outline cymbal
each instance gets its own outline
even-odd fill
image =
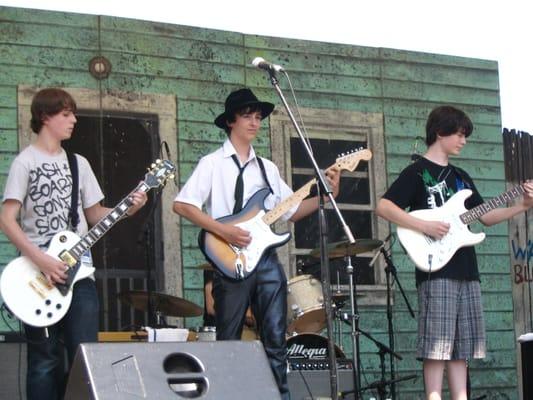
[[[372,239],[358,239],[353,243],[346,241],[337,242],[328,244],[328,255],[330,259],[343,257],[347,256],[351,256],[371,251],[376,249],[384,243],[380,240]],[[311,251],[310,255],[316,258],[320,258],[320,248],[316,248]]]
[[[151,292],[150,295],[151,299],[151,303],[155,311],[167,316],[184,317],[191,317],[203,315],[203,311],[201,307],[185,299],[157,292]],[[131,291],[126,291],[119,294],[119,299],[124,302],[139,310],[145,311],[149,311],[149,296],[148,292],[139,290],[133,290]]]

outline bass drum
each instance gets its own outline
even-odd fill
[[[287,339],[288,357],[291,362],[317,360],[327,360],[329,355],[328,348],[328,338],[316,334],[308,333],[304,334],[295,335]],[[334,345],[336,358],[345,358],[345,355],[341,349],[336,344]]]

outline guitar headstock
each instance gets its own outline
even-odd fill
[[[161,160],[157,159],[154,163],[152,163],[145,176],[144,183],[151,188],[156,188],[165,186],[165,185],[169,179],[173,179],[175,175],[176,168],[173,163],[168,160]]]
[[[361,159],[367,161],[372,158],[372,154],[370,150],[366,149],[358,149],[348,153],[342,153],[336,160],[336,165],[339,169],[344,170],[354,171],[358,164]]]

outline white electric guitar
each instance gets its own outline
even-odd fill
[[[257,191],[249,200],[246,205],[239,213],[219,218],[218,221],[223,223],[237,226],[249,232],[251,237],[251,243],[244,249],[230,244],[220,237],[205,230],[201,231],[199,237],[199,245],[206,258],[221,272],[229,278],[238,280],[246,278],[253,273],[260,259],[267,249],[283,245],[290,239],[290,233],[277,234],[271,230],[270,226],[289,210],[308,196],[312,187],[316,183],[316,179],[312,179],[289,197],[280,202],[277,206],[270,211],[266,211],[263,204],[265,199],[270,193],[268,188]],[[336,167],[342,170],[354,171],[361,159],[370,160],[372,156],[371,150],[363,149],[337,158],[335,163],[329,168]]]
[[[54,235],[46,252],[49,255],[66,263],[68,267],[66,283],[53,285],[49,283],[38,267],[31,262],[29,258],[22,256],[11,261],[4,269],[0,279],[0,287],[2,298],[12,313],[23,322],[34,327],[46,327],[54,324],[61,320],[68,310],[72,297],[72,288],[74,283],[93,274],[94,267],[84,265],[80,260],[83,254],[95,244],[112,226],[122,218],[132,205],[131,198],[132,194],[137,191],[147,192],[151,189],[164,186],[167,180],[172,178],[175,172],[175,167],[169,160],[157,160],[151,167],[142,182],[112,210],[94,226],[81,238],[73,232],[67,231],[60,232]]]
[[[438,240],[420,232],[397,226],[398,238],[417,268],[425,272],[436,272],[445,266],[459,248],[467,246],[472,246],[484,241],[485,233],[472,233],[467,226],[488,212],[505,204],[523,194],[525,189],[521,186],[516,186],[510,190],[470,210],[466,210],[464,203],[467,198],[471,196],[472,191],[468,189],[461,190],[454,194],[443,206],[432,209],[416,210],[408,214],[427,221],[440,221],[450,223],[450,230],[442,239]]]

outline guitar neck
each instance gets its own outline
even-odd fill
[[[132,191],[118,203],[118,205],[114,208],[88,231],[80,240],[80,241],[69,250],[70,255],[78,261],[84,253],[94,245],[100,238],[106,234],[108,230],[116,224],[126,213],[133,204],[130,200],[134,192],[139,191],[148,192],[151,188],[143,181]]]
[[[289,197],[282,201],[273,209],[265,214],[262,219],[267,225],[270,225],[276,221],[291,208],[306,198],[309,194],[312,186],[317,183],[316,178],[313,178]],[[362,149],[354,153],[349,153],[338,158],[335,163],[326,169],[328,170],[336,166],[340,171],[345,170],[354,171],[361,159],[368,160],[370,159],[372,155],[370,151],[366,149]]]
[[[461,221],[466,224],[469,224],[477,220],[482,216],[487,213],[499,207],[504,205],[508,202],[518,197],[524,193],[524,188],[520,185],[517,186],[482,204],[464,213],[460,217]]]
[[[262,219],[268,225],[270,225],[276,221],[291,208],[300,202],[308,196],[310,192],[312,186],[316,183],[316,179],[312,179],[299,189],[295,192],[289,197],[282,201],[274,208],[265,214]]]

